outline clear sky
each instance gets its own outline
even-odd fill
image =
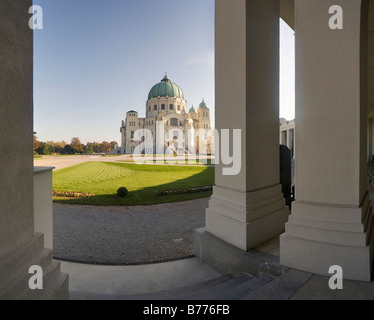
[[[106,1],[92,0],[34,0],[34,4],[43,7],[44,29],[34,31],[34,130],[41,141],[70,141],[72,137],[79,137],[83,143],[97,141],[120,141],[120,125],[127,112],[132,109],[138,111],[142,118],[145,114],[145,105],[150,88],[160,81],[167,72],[170,79],[183,89],[189,109],[193,104],[196,108],[203,98],[214,113],[214,0],[110,0]],[[292,92],[294,84],[293,71],[293,32],[281,22],[281,45],[283,49],[282,89],[287,93],[281,96],[281,116],[290,119],[294,117]]]

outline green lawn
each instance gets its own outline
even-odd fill
[[[215,164],[215,160],[213,159],[207,159],[205,162],[201,160],[197,160],[191,161],[191,163],[190,164],[188,160],[175,160],[172,158],[163,161],[165,165],[166,164],[185,165],[193,166],[194,165],[213,165]],[[150,164],[155,163],[153,164],[158,164],[162,163],[162,159],[161,161],[155,160],[144,160],[140,159],[146,164]],[[128,163],[134,163],[134,160],[132,159],[128,159],[126,160],[117,160],[117,162]]]
[[[70,191],[94,194],[95,196],[81,199],[54,197],[54,201],[67,203],[93,205],[139,205],[181,201],[211,196],[211,192],[204,192],[188,194],[164,196],[156,196],[155,193],[160,190],[170,190],[213,185],[214,183],[214,168],[210,167],[182,166],[140,165],[123,163],[103,162],[88,162],[56,171],[53,173],[53,191]],[[126,187],[129,191],[127,198],[119,198],[116,193],[118,187]]]

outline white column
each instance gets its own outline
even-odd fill
[[[216,165],[216,185],[206,213],[206,231],[243,250],[248,250],[283,232],[289,211],[286,207],[279,182],[279,0],[237,0],[233,1],[216,0],[216,129],[242,129],[241,154],[242,167],[240,174],[233,176],[223,176],[222,171],[223,165]]]
[[[281,238],[281,263],[287,266],[327,276],[330,266],[335,265],[342,266],[345,279],[369,281],[371,277],[373,254],[373,215],[367,191],[367,89],[367,0],[297,0],[296,7],[296,127],[298,145],[296,159],[296,201],[293,205],[290,220],[286,227],[286,232]],[[329,25],[329,8],[334,5],[342,6],[344,14],[344,30],[330,30]]]
[[[292,135],[292,131],[293,130],[289,129],[287,131],[287,147],[290,149],[292,149],[292,139],[293,139]]]

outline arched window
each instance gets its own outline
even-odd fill
[[[173,126],[178,126],[178,122],[179,124],[178,119],[174,118],[173,118],[170,120],[170,125]]]

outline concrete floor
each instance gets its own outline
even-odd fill
[[[190,285],[215,278],[222,275],[196,258],[192,258],[160,264],[154,264],[135,266],[100,266],[61,262],[61,271],[70,275],[70,291],[89,293],[119,295],[136,294],[154,292],[176,288]]]
[[[219,277],[221,274],[211,268],[196,258],[187,259],[159,264],[155,264],[136,266],[99,266],[62,262],[61,264],[62,272],[70,274],[70,291],[90,294],[129,295],[149,293],[178,288],[198,283]],[[331,290],[329,287],[329,278],[316,275],[313,275],[305,284],[291,299],[294,300],[374,300],[374,282],[343,281],[343,290]],[[261,251],[273,252],[279,242],[276,237],[268,242],[260,246]]]
[[[277,236],[273,238],[256,248],[256,250],[273,255],[279,257],[280,257],[280,243],[279,236]]]

